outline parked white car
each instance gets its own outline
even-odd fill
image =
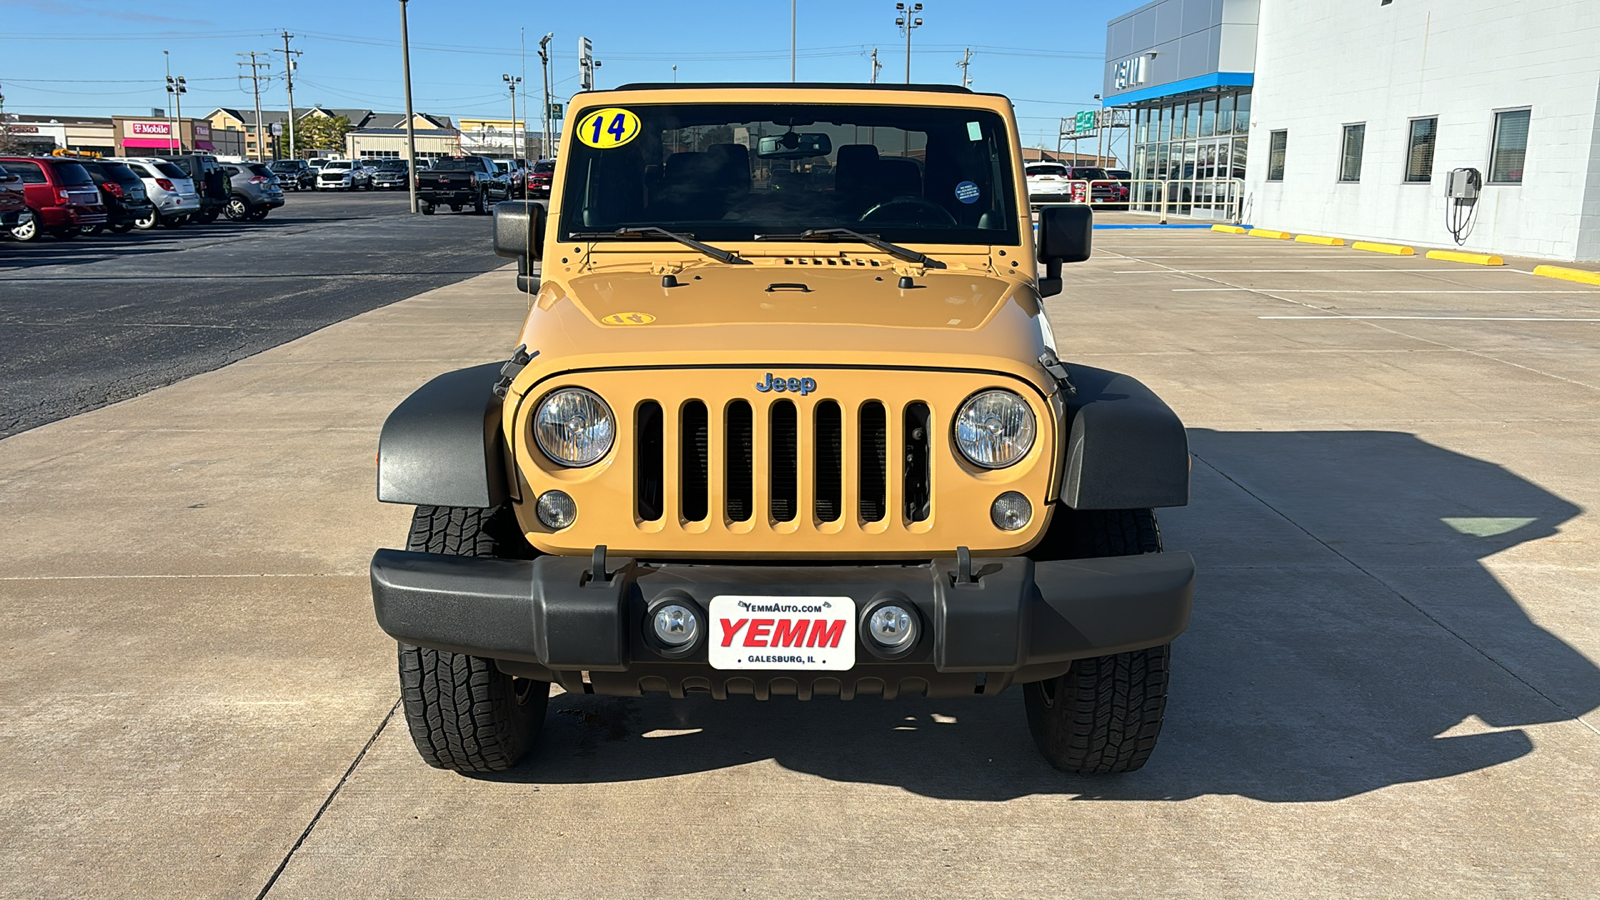
[[[1037,162],[1025,164],[1025,174],[1030,202],[1034,203],[1047,202],[1072,202],[1073,192],[1069,168],[1063,164],[1052,162]]]
[[[141,230],[149,230],[161,225],[167,227],[178,227],[186,223],[191,215],[200,212],[201,201],[193,181],[184,170],[165,159],[127,157],[123,158],[107,158],[107,162],[119,162],[128,166],[143,182],[153,207],[152,212],[134,222],[135,227]]]
[[[358,160],[328,160],[318,171],[315,186],[317,190],[350,190],[361,189],[370,190],[372,186],[371,181],[372,171]]]

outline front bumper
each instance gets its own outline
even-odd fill
[[[501,669],[519,676],[559,682],[569,691],[629,696],[661,691],[677,697],[699,689],[721,699],[731,694],[814,696],[898,695],[963,696],[995,694],[1010,684],[1050,679],[1068,671],[1071,661],[1166,644],[1183,631],[1189,620],[1196,571],[1188,552],[1037,563],[1024,557],[972,559],[969,582],[960,578],[957,560],[943,558],[923,565],[775,566],[653,564],[614,558],[594,578],[591,560],[548,555],[529,561],[450,556],[384,549],[376,552],[370,567],[377,622],[389,635],[405,643],[496,659]],[[857,641],[856,665],[847,671],[723,670],[711,668],[703,637],[691,654],[673,660],[657,652],[645,636],[647,608],[661,598],[692,602],[703,615],[717,595],[849,596],[861,611],[885,597],[915,607],[923,625],[915,648],[899,658],[882,658],[851,628],[850,639]]]

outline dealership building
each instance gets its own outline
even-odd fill
[[[1156,0],[1108,22],[1103,102],[1128,113],[1127,165],[1135,174],[1140,207],[1156,209],[1164,191],[1170,212],[1209,218],[1237,218],[1270,229],[1563,260],[1600,261],[1600,11],[1596,0],[1565,0],[1511,5],[1483,0]]]

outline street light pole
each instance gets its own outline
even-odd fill
[[[796,82],[796,0],[791,0],[791,82]]]
[[[510,90],[512,113],[510,126],[512,133],[512,158],[519,158],[517,137],[516,100],[515,96],[518,83],[522,82],[522,78],[503,74],[503,81],[507,83]]]
[[[923,19],[914,15],[923,9],[922,3],[914,3],[908,8],[905,3],[896,3],[897,16],[896,24],[904,30],[906,39],[906,83],[911,84],[911,56],[912,34],[914,29],[923,25]]]
[[[176,106],[176,132],[177,148],[180,153],[184,151],[182,136],[181,96],[186,92],[186,86],[185,79],[181,76],[174,77],[169,75],[167,79],[168,83],[166,89]],[[173,129],[169,128],[169,151],[171,143],[171,133]]]
[[[539,53],[543,74],[543,111],[542,115],[544,140],[541,152],[543,157],[550,158],[554,155],[551,151],[550,102],[549,57],[549,45],[553,38],[553,33],[547,33],[539,42]]]
[[[407,0],[399,0],[400,7],[406,124],[408,172],[408,187],[410,211],[414,216],[418,211],[416,155],[412,95],[407,22]]]
[[[171,105],[169,103],[166,116],[169,128],[169,153],[175,152],[174,143],[174,130]],[[170,96],[172,89],[172,78],[170,72],[170,56],[169,51],[164,49],[163,51],[166,76],[166,89]]]

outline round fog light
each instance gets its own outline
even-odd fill
[[[536,504],[536,514],[539,520],[544,526],[553,530],[559,530],[569,527],[575,521],[577,512],[575,501],[567,493],[557,490],[552,490],[541,495]]]
[[[1026,526],[1031,520],[1032,511],[1030,502],[1023,494],[1013,491],[1008,491],[996,498],[991,507],[991,518],[994,525],[1004,531],[1016,531]]]
[[[879,607],[870,614],[868,621],[868,632],[874,642],[885,650],[894,651],[905,649],[915,642],[916,634],[916,619],[910,611],[900,606],[891,604]]]
[[[666,647],[676,649],[690,644],[695,640],[699,629],[698,619],[693,609],[675,603],[659,607],[653,616],[652,624],[655,637]]]

